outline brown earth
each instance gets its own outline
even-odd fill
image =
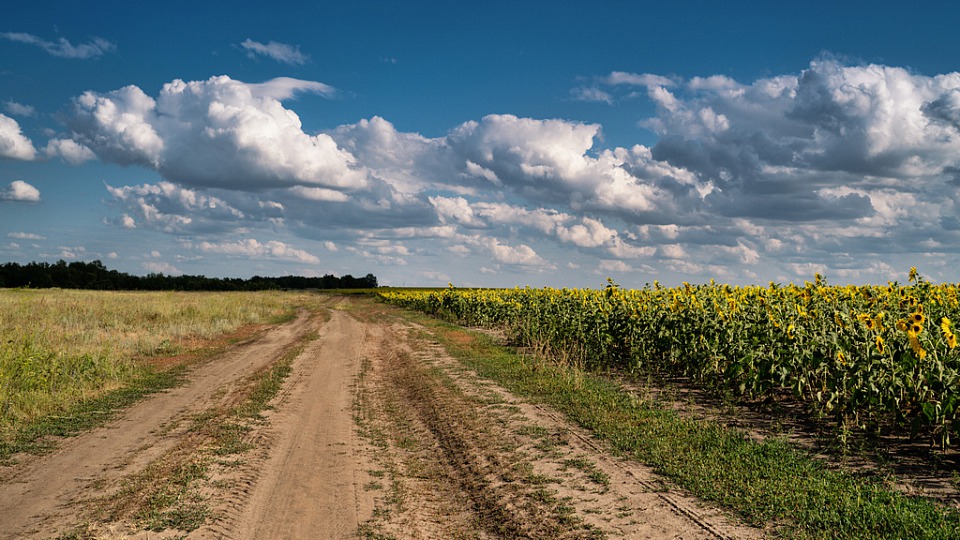
[[[324,317],[299,316],[197,367],[183,386],[140,402],[108,425],[61,442],[57,451],[46,456],[21,456],[18,464],[0,469],[0,538],[275,538],[758,538],[763,532],[737,525],[726,515],[672,489],[644,466],[614,457],[602,445],[554,411],[523,401],[453,361],[424,328],[405,321],[396,310],[362,299],[325,299]],[[197,438],[197,417],[242,399],[250,377],[271,364],[314,329],[318,333],[294,359],[291,373],[265,415],[245,425],[243,440],[247,451],[223,457]],[[144,504],[129,487],[148,477],[147,483],[165,481],[162,464],[201,463],[208,467],[172,505],[176,509],[202,508],[205,517],[195,530],[143,531],[142,513],[115,510]]]

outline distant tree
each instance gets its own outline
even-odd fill
[[[79,261],[68,263],[60,260],[53,264],[32,262],[22,265],[13,262],[0,264],[0,287],[63,288],[105,290],[141,290],[226,291],[294,289],[372,288],[377,286],[377,278],[369,273],[363,278],[355,278],[348,274],[339,278],[329,274],[322,277],[289,276],[273,277],[255,276],[249,279],[235,278],[211,278],[201,275],[168,276],[161,273],[151,273],[145,276],[136,276],[114,270],[109,270],[99,259],[88,263]]]

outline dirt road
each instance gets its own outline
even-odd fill
[[[619,460],[555,412],[527,403],[482,379],[449,358],[425,329],[405,321],[395,310],[364,299],[328,299],[320,317],[302,316],[199,366],[182,387],[144,400],[109,425],[67,440],[51,455],[23,458],[19,464],[0,470],[0,538],[46,538],[71,535],[75,538],[319,538],[756,538],[760,532],[732,524],[725,516],[665,487],[656,476],[638,464]],[[233,456],[197,439],[199,418],[209,418],[226,403],[238,402],[250,380],[296,344],[308,343],[292,362],[292,370],[265,415],[242,426],[242,453]],[[195,513],[201,517],[193,530],[143,530],[151,509],[129,488],[151,470],[150,483],[181,476],[186,464],[203,463],[203,471],[181,482],[184,487],[164,515]]]

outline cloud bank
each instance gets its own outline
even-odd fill
[[[77,163],[95,156],[105,162],[144,167],[162,175],[163,183],[107,188],[120,212],[114,223],[126,228],[150,228],[189,238],[194,249],[210,253],[278,257],[311,265],[316,257],[302,249],[252,240],[245,230],[282,230],[390,266],[419,261],[425,271],[442,258],[483,261],[472,266],[488,272],[553,271],[575,253],[594,271],[750,279],[764,273],[794,280],[821,266],[845,277],[871,279],[904,257],[958,251],[960,224],[960,74],[920,75],[899,67],[847,64],[821,57],[800,72],[743,82],[719,75],[689,78],[615,71],[570,91],[573,97],[616,107],[626,100],[649,99],[657,113],[636,122],[659,137],[655,145],[602,148],[602,126],[563,119],[537,119],[497,113],[452,127],[435,139],[399,130],[385,118],[375,117],[319,133],[305,133],[298,115],[283,102],[302,91],[330,97],[336,90],[322,83],[285,78],[252,85],[223,76],[201,81],[171,81],[152,97],[134,85],[105,93],[88,92],[75,99],[68,135],[48,142],[46,153]],[[7,133],[4,156],[33,160],[32,148],[12,119],[0,116],[0,133]],[[232,242],[212,242],[203,235],[235,230]]]

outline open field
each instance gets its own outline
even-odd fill
[[[0,460],[16,449],[18,439],[46,423],[48,429],[60,429],[49,417],[68,418],[83,404],[110,397],[111,392],[133,391],[172,384],[170,369],[177,368],[189,358],[171,361],[169,357],[195,351],[200,345],[233,333],[245,325],[270,323],[291,317],[296,306],[303,303],[304,296],[287,293],[138,293],[53,290],[3,289],[0,293],[0,394]]]
[[[763,538],[953,538],[960,534],[960,514],[948,504],[906,494],[888,472],[857,471],[765,432],[758,435],[735,427],[725,411],[676,410],[681,399],[662,389],[589,371],[585,363],[555,350],[505,346],[503,328],[493,334],[467,329],[390,306],[363,295],[288,295],[265,301],[270,307],[255,324],[233,332],[233,340],[185,340],[176,354],[135,355],[136,362],[152,372],[183,364],[166,392],[135,396],[109,420],[65,438],[45,435],[46,451],[33,455],[24,446],[0,468],[0,538],[273,538],[310,536],[328,538]],[[187,350],[200,344],[208,352],[191,355]],[[229,302],[214,295],[207,302]]]

